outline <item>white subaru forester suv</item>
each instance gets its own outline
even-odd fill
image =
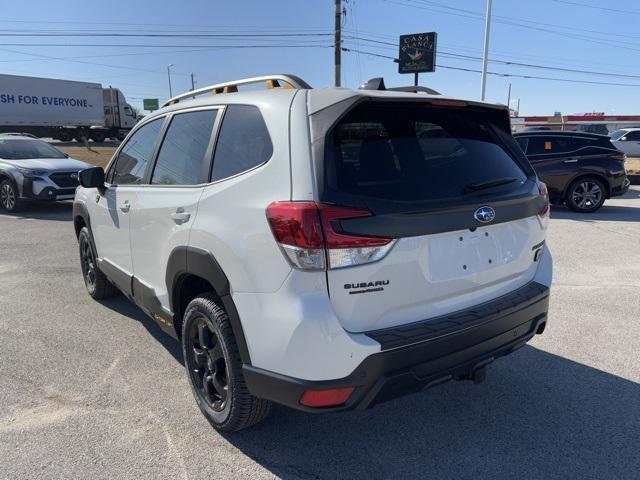
[[[382,81],[373,89],[313,88],[293,75],[272,75],[211,86],[176,97],[135,126],[106,168],[82,170],[73,213],[85,283],[91,297],[101,299],[118,289],[182,343],[186,370],[197,404],[214,427],[227,431],[240,430],[265,418],[272,401],[308,412],[329,412],[363,408],[452,379],[482,381],[488,363],[517,349],[546,327],[552,260],[545,243],[549,206],[546,189],[511,136],[508,109],[503,106],[448,98],[411,89],[384,89]],[[245,85],[266,82],[267,90],[244,90]]]

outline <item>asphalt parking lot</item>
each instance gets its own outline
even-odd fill
[[[121,295],[102,304],[92,301],[83,288],[69,204],[40,206],[15,217],[0,215],[0,479],[120,478],[368,478],[470,478],[587,478],[630,479],[640,476],[640,190],[637,184],[623,198],[611,200],[597,214],[579,215],[560,207],[553,210],[548,240],[555,262],[549,325],[544,334],[513,355],[491,365],[485,384],[452,383],[361,412],[314,416],[276,407],[264,424],[226,437],[212,430],[195,405],[183,370],[180,347]]]

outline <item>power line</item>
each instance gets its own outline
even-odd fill
[[[38,47],[90,47],[94,48],[98,47],[135,48],[139,47],[144,48],[200,48],[204,47],[211,48],[230,48],[228,49],[240,48],[244,49],[249,48],[310,48],[315,47],[328,48],[332,48],[334,45],[322,44],[300,44],[294,45],[290,44],[260,45],[193,45],[169,45],[147,44],[67,44],[45,43],[0,43],[0,46]]]
[[[558,28],[568,29],[572,31],[579,30],[611,36],[629,36],[624,34],[620,34],[592,31],[572,27],[568,27],[510,17],[498,16],[494,16],[494,21],[501,24],[538,31],[549,33],[567,38],[575,39],[592,43],[638,52],[640,52],[640,48],[639,44],[620,40],[614,42],[581,34],[555,30],[546,26],[554,26]],[[384,0],[393,4],[424,10],[433,11],[435,7],[441,10],[434,10],[440,13],[478,20],[484,20],[483,14],[479,12],[457,8],[435,2],[431,2],[426,0]]]
[[[602,82],[583,80],[578,80],[528,75],[514,74],[488,71],[487,74],[504,77],[509,77],[529,79],[543,80],[564,82],[573,83],[592,84],[613,86],[640,87],[640,84],[630,84],[607,82]],[[450,66],[437,63],[436,67],[441,68],[462,71],[476,73],[482,73],[481,70]],[[395,57],[364,51],[359,51],[358,53],[382,58],[395,60]],[[342,50],[348,52],[355,52],[355,50],[343,46]]]
[[[243,38],[247,37],[251,38],[260,37],[307,37],[332,36],[332,33],[266,33],[262,34],[258,33],[242,34],[212,34],[190,33],[186,34],[182,33],[102,33],[95,32],[89,33],[40,33],[0,33],[0,37],[118,37],[133,37],[156,38]]]
[[[493,58],[501,57],[504,58],[525,59],[529,58],[534,59],[543,59],[549,63],[553,64],[557,64],[565,66],[576,66],[580,68],[587,68],[599,65],[608,67],[612,66],[618,68],[627,68],[629,65],[622,65],[614,63],[597,61],[590,61],[588,67],[583,64],[574,62],[570,59],[560,57],[556,57],[548,55],[539,55],[509,52],[500,50],[493,50]],[[482,53],[481,49],[449,43],[439,42],[439,46],[445,47],[451,49],[469,52],[475,52]],[[389,35],[382,35],[377,32],[367,31],[360,29],[360,33],[363,33],[370,37],[396,40],[393,44],[397,46],[397,36]],[[346,31],[350,34],[357,34],[353,31]]]
[[[603,7],[574,1],[564,0],[551,0],[557,3],[565,4],[575,6],[594,9],[604,11],[610,11],[610,12],[627,14],[636,15],[640,15],[640,11],[631,10],[625,9],[616,9],[607,7]]]
[[[582,70],[570,68],[556,67],[544,65],[507,61],[503,60],[490,59],[490,63],[497,63],[516,66],[566,72],[604,76],[623,78],[640,79],[640,75],[593,71],[587,70]],[[482,57],[453,53],[454,52],[438,51],[438,55],[450,57],[474,60],[482,60]],[[370,39],[359,36],[358,40],[374,43],[392,46],[397,48],[397,44]],[[349,36],[344,37],[348,39],[354,39],[357,37]]]

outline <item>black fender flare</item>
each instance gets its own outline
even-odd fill
[[[194,275],[207,281],[213,288],[220,299],[229,318],[238,347],[242,362],[247,365],[251,365],[250,356],[240,318],[232,298],[229,280],[212,253],[200,248],[188,246],[182,246],[174,249],[169,256],[165,278],[169,298],[170,308],[174,316],[174,325],[180,325],[182,320],[175,317],[183,312],[186,305],[180,305],[180,288],[183,280],[188,275]],[[181,332],[175,332],[180,338]]]
[[[90,216],[86,204],[82,202],[74,200],[73,204],[72,213],[73,223],[76,236],[78,238],[81,228],[78,219],[82,219],[83,223],[87,227],[94,252],[98,258],[98,253],[96,247],[92,231]]]

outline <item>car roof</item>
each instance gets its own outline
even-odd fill
[[[543,131],[529,131],[517,132],[512,135],[515,137],[528,136],[541,136],[545,137],[552,136],[578,137],[580,138],[603,139],[609,139],[608,135],[577,131],[560,131],[547,130]]]
[[[277,78],[279,82],[289,83],[288,88],[276,88],[270,87],[258,90],[238,90],[237,86],[251,84],[264,83],[265,78],[270,83],[269,76],[257,77],[219,84],[201,88],[193,92],[187,92],[171,99],[162,108],[145,117],[151,118],[174,111],[205,106],[237,104],[271,105],[274,101],[288,108],[293,97],[299,92],[306,92],[308,109],[308,114],[314,114],[334,104],[351,99],[365,98],[403,101],[410,100],[422,101],[441,100],[445,106],[447,101],[462,101],[470,105],[506,110],[506,106],[502,104],[463,99],[432,93],[422,92],[418,93],[388,89],[377,90],[364,88],[354,89],[335,87],[314,89],[297,77],[289,75],[280,74],[271,76]]]

